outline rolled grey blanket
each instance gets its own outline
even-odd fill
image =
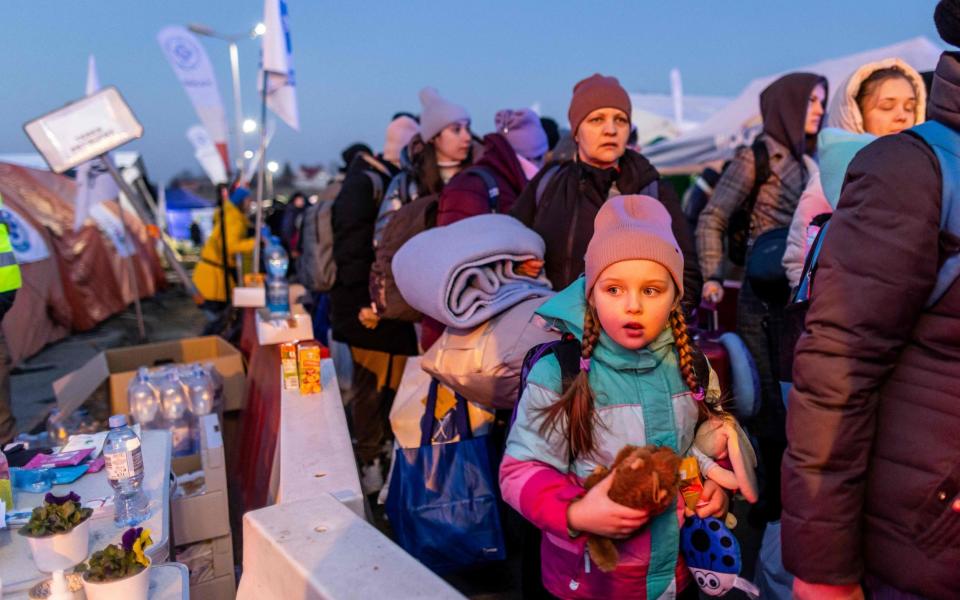
[[[536,279],[515,273],[514,265],[530,259],[544,259],[545,244],[539,235],[512,217],[500,214],[490,214],[468,218],[450,225],[427,230],[413,237],[398,250],[392,261],[394,278],[401,294],[410,306],[448,326],[459,328],[475,327],[526,299],[552,295],[550,283],[542,272]]]

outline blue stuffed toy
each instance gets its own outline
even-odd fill
[[[687,518],[681,530],[681,550],[687,565],[699,587],[705,594],[716,597],[724,595],[734,588],[740,589],[752,598],[759,598],[759,589],[750,582],[739,577],[742,565],[740,545],[733,533],[719,520],[713,517],[703,518],[694,516]]]

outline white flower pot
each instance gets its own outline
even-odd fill
[[[24,536],[28,541],[35,564],[39,571],[51,573],[57,570],[68,569],[85,560],[88,555],[90,518],[88,518],[69,532],[41,537]]]
[[[92,582],[83,577],[83,585],[87,600],[147,600],[150,580],[150,569],[148,565],[145,569],[135,575],[122,579],[105,582]]]

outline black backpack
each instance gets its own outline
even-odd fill
[[[755,180],[750,192],[730,218],[726,232],[727,256],[736,266],[744,266],[746,259],[750,236],[750,228],[753,211],[762,185],[769,179],[772,173],[770,167],[769,152],[761,137],[758,137],[751,146],[754,158],[755,168]]]

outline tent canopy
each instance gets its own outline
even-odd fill
[[[820,74],[828,79],[831,94],[838,90],[845,79],[863,64],[891,57],[900,58],[921,72],[935,69],[942,49],[925,37],[918,37],[904,42],[799,67],[752,80],[734,100],[711,115],[702,125],[671,140],[660,142],[644,148],[644,154],[657,167],[678,171],[687,170],[691,172],[699,170],[706,163],[725,160],[731,157],[735,148],[748,142],[760,131],[759,98],[761,91],[781,75],[789,72],[802,71]]]
[[[194,194],[191,192],[179,187],[166,187],[165,194],[166,209],[169,211],[177,211],[214,208],[215,204],[211,201],[207,199]]]

